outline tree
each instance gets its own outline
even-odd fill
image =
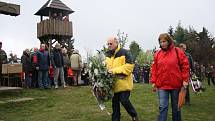
[[[179,22],[177,27],[176,28],[176,29],[173,35],[173,39],[176,40],[176,45],[180,43],[184,43],[185,40],[186,42],[187,36],[188,31],[182,27],[180,22]]]
[[[176,41],[176,46],[180,43],[185,43],[187,46],[187,50],[192,56],[194,60],[195,61],[201,64],[207,65],[210,64],[215,64],[214,57],[215,59],[215,50],[214,45],[215,47],[215,41],[214,37],[210,34],[206,28],[204,26],[201,32],[197,32],[193,27],[189,27],[188,31],[187,29],[182,27],[180,21],[178,25],[175,30],[174,32],[173,30],[173,37]],[[172,34],[173,27],[172,29],[171,25],[168,31],[169,34]]]
[[[148,50],[145,52],[142,50],[140,50],[139,54],[136,59],[139,65],[142,66],[145,64],[151,64],[153,60],[153,50]]]
[[[139,45],[136,41],[132,41],[129,47],[129,48],[135,62],[137,55],[138,57],[140,50],[141,52],[141,49]]]
[[[128,38],[128,34],[125,34],[123,31],[121,34],[120,29],[117,34],[117,38],[119,41],[120,47],[123,47],[121,48],[125,47],[126,42],[127,44]]]
[[[144,65],[145,62],[146,64],[147,58],[146,54],[142,49],[139,53],[139,54],[136,59],[139,65],[142,66]]]
[[[215,63],[214,59],[212,58],[215,58],[215,50],[213,49],[213,45],[214,43],[213,38],[205,27],[203,27],[202,31],[198,33],[194,28],[190,27],[188,32],[185,28],[184,31],[181,31],[181,35],[187,36],[182,38],[184,38],[182,42],[186,44],[187,46],[187,50],[192,56],[194,60],[195,61],[201,64],[207,65],[209,63]]]
[[[200,31],[197,35],[198,37],[198,39],[197,39],[199,47],[198,56],[196,57],[198,62],[206,64],[211,63],[209,64],[215,63],[214,59],[215,57],[215,49],[213,48],[212,47],[213,43],[214,45],[213,36],[212,38],[208,31],[204,26],[201,33]]]
[[[174,34],[173,27],[171,26],[169,26],[168,33],[171,37],[175,37],[172,35]]]

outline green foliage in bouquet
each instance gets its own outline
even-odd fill
[[[91,80],[92,78],[94,89],[93,87],[94,94],[97,98],[99,100],[104,101],[102,102],[107,101],[111,99],[113,95],[113,91],[112,90],[115,80],[115,79],[114,75],[110,74],[107,69],[106,66],[105,61],[105,57],[104,52],[100,51],[98,51],[98,54],[89,58],[89,69]]]

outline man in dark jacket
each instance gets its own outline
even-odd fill
[[[0,42],[0,79],[1,81],[2,68],[2,64],[8,63],[7,62],[7,55],[3,49],[2,48],[2,42]]]
[[[180,49],[184,52],[188,59],[189,63],[189,65],[191,72],[194,72],[194,66],[192,56],[191,57],[190,53],[186,52],[186,47],[187,49],[186,44],[182,43],[180,44],[179,45]],[[190,106],[190,98],[189,87],[185,89],[187,89],[187,92],[185,98],[185,104]]]
[[[144,83],[148,84],[149,83],[149,79],[150,67],[148,63],[146,63],[145,65],[144,63],[143,70],[144,75],[143,73],[144,77]]]
[[[209,64],[209,66],[207,68],[207,76],[208,84],[210,87],[210,82],[212,82],[215,87],[215,81],[214,80],[215,76],[214,78],[215,73],[214,75],[215,71],[214,66]]]
[[[58,87],[58,79],[60,73],[60,79],[63,86],[65,89],[66,85],[64,75],[64,68],[63,68],[64,66],[63,55],[61,51],[61,47],[59,43],[56,43],[54,50],[53,48],[52,59],[52,64],[54,68],[54,79],[55,89],[59,88]]]
[[[30,53],[29,49],[27,49],[23,51],[23,54],[21,58],[21,62],[23,67],[23,71],[25,74],[25,84],[27,88],[30,88],[31,86],[31,75],[30,77],[31,71],[31,62]]]

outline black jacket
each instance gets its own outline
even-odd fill
[[[25,52],[23,52],[23,54],[21,58],[21,62],[23,67],[23,71],[26,72],[30,72],[31,70],[31,60],[30,55],[29,55]]]
[[[63,55],[61,51],[62,50],[58,50],[55,48],[53,49],[52,58],[52,63],[54,68],[59,67],[63,67],[64,66]]]

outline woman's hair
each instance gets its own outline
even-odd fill
[[[167,33],[163,33],[161,34],[160,34],[158,39],[160,43],[161,38],[162,39],[163,39],[167,40],[168,44],[168,49],[169,47],[173,42],[173,38]]]
[[[162,39],[164,39],[171,43],[172,41],[173,43],[173,38],[167,33],[164,33],[160,34],[158,39],[160,43],[161,38]]]

